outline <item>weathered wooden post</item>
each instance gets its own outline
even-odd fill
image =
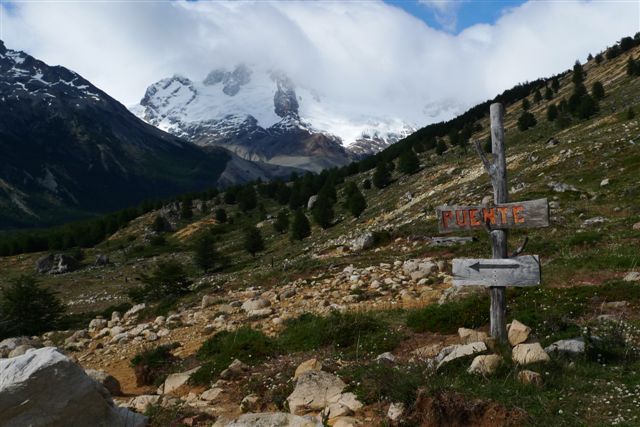
[[[436,212],[440,231],[444,233],[462,230],[485,228],[490,234],[492,246],[492,259],[453,259],[453,286],[479,285],[489,287],[490,299],[490,334],[499,342],[507,342],[506,319],[506,286],[535,286],[540,284],[540,261],[537,255],[518,256],[525,249],[527,239],[509,258],[507,244],[507,228],[545,227],[549,225],[549,207],[546,199],[509,203],[508,196],[503,122],[504,110],[500,103],[490,105],[491,134],[493,158],[490,162],[482,149],[479,141],[475,141],[475,147],[491,180],[494,193],[494,206],[438,206]]]
[[[489,164],[483,152],[481,157],[490,176],[494,192],[494,203],[497,205],[508,202],[508,192],[505,153],[503,120],[504,116],[504,109],[501,103],[493,103],[490,107],[491,138],[492,142],[493,164]],[[507,338],[506,323],[506,287],[491,286],[490,291],[490,335],[500,342],[506,342]],[[507,230],[503,229],[491,230],[492,250],[492,258],[497,259],[507,258]]]

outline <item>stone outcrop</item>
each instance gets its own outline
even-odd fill
[[[512,350],[512,360],[516,363],[520,365],[525,365],[540,362],[549,362],[550,358],[549,356],[542,347],[539,343],[532,343],[528,344],[519,344],[515,346]]]
[[[111,399],[107,390],[88,376],[81,368],[53,347],[45,347],[14,358],[0,361],[0,425],[7,427],[39,426],[56,427],[66,427],[71,425],[84,426],[123,426],[140,427],[146,425],[146,417],[115,406]]]
[[[320,411],[332,403],[338,402],[346,385],[341,379],[334,375],[323,371],[307,371],[297,378],[296,386],[294,390],[287,399],[289,407],[291,413],[299,415],[314,411]]]

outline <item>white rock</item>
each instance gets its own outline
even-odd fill
[[[471,365],[468,370],[469,373],[474,373],[482,375],[490,375],[494,373],[499,366],[502,361],[502,357],[499,355],[494,354],[490,355],[480,355],[475,357]]]
[[[216,297],[209,295],[204,295],[202,298],[201,304],[201,308],[203,309],[215,305],[218,300]]]
[[[280,413],[249,413],[240,416],[239,418],[227,423],[223,422],[214,424],[214,427],[301,427],[323,427],[323,424],[315,418],[310,416],[308,417],[297,416],[292,414]]]
[[[606,178],[601,181],[600,186],[603,187],[609,185],[610,181],[608,178]]]
[[[142,303],[140,304],[135,305],[124,314],[124,320],[130,319],[138,316],[139,313],[146,308],[146,304]],[[113,317],[113,313],[112,316],[112,320],[114,320]]]
[[[629,282],[640,282],[640,272],[634,271],[633,271],[626,274],[623,280]]]
[[[553,343],[544,349],[546,353],[560,353],[573,356],[583,354],[585,351],[585,343],[583,339],[579,338],[575,339],[570,339],[560,340]]]
[[[127,406],[134,409],[139,412],[143,413],[151,406],[160,404],[162,396],[154,395],[142,395],[134,397],[130,400]]]
[[[7,427],[38,426],[56,427],[77,426],[119,426],[123,425],[139,427],[146,425],[146,417],[115,406],[104,388],[85,374],[81,368],[52,347],[45,347],[15,358],[0,361],[0,425]]]
[[[399,402],[397,403],[391,403],[391,404],[388,409],[387,414],[387,418],[388,418],[392,421],[399,421],[403,414],[405,410],[405,406],[403,402]]]
[[[86,369],[85,372],[89,377],[103,386],[109,392],[111,396],[118,396],[122,395],[121,386],[119,382],[116,378],[104,371],[100,370],[90,369]]]
[[[374,359],[379,362],[384,361],[390,362],[394,363],[396,361],[396,357],[391,353],[390,352],[386,352],[379,355]]]
[[[192,374],[196,372],[200,368],[198,367],[191,370],[185,372],[179,373],[170,374],[166,379],[164,383],[164,394],[169,394],[187,383]]]
[[[513,320],[509,326],[508,333],[508,340],[512,347],[525,342],[528,338],[531,332],[531,328],[527,326],[516,320]]]
[[[314,411],[319,411],[323,409],[331,403],[337,403],[346,385],[341,379],[334,375],[323,371],[307,371],[297,378],[296,386],[294,390],[287,399],[291,414],[303,414]]]
[[[538,373],[533,371],[527,370],[523,370],[518,373],[517,378],[521,383],[526,384],[530,384],[538,386],[541,386],[543,382],[542,376]]]
[[[514,347],[512,351],[512,360],[516,363],[521,365],[525,365],[533,363],[542,362],[547,362],[551,360],[548,354],[547,354],[539,343],[531,343],[529,344],[519,344]]]
[[[458,328],[458,336],[459,334],[461,344],[468,344],[474,342],[481,342],[479,341],[485,342],[489,338],[487,333],[466,328]]]
[[[487,345],[483,342],[476,342],[463,345],[454,345],[443,348],[436,357],[437,367],[439,368],[445,364],[457,359],[470,356],[487,351]]]
[[[296,379],[305,372],[310,371],[314,371],[312,370],[318,371],[322,370],[322,364],[317,359],[313,358],[303,362],[297,367],[293,378]]]
[[[254,298],[256,299],[252,299],[245,301],[242,305],[242,309],[246,312],[250,312],[266,308],[270,306],[270,302],[269,301],[262,298]]]

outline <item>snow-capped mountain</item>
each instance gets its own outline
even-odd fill
[[[291,79],[281,72],[238,64],[233,70],[215,69],[199,82],[180,76],[163,79],[149,87],[139,105],[134,106],[130,109],[145,121],[173,134],[187,139],[199,145],[219,145],[227,147],[247,159],[263,161],[274,164],[317,170],[330,166],[346,164],[357,157],[377,152],[415,131],[414,127],[397,118],[380,118],[339,113],[329,101],[310,88],[297,87]]]
[[[153,127],[139,119],[118,102],[73,71],[60,66],[50,66],[23,52],[7,49],[0,40],[0,173],[0,229],[38,225],[46,225],[134,205],[148,199],[161,198],[212,187],[280,176],[289,176],[291,169],[249,162],[220,147],[202,148]]]

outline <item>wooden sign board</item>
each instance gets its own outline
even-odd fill
[[[436,208],[439,229],[441,233],[483,228],[488,224],[491,229],[546,227],[549,225],[549,206],[546,198],[536,200],[499,204],[491,207],[482,205],[476,206],[440,206]]]
[[[453,259],[453,285],[457,286],[476,285],[489,287],[494,286],[505,287],[503,286],[518,287],[535,286],[541,284],[541,274],[540,261],[538,255],[529,255],[512,258],[496,259]]]

